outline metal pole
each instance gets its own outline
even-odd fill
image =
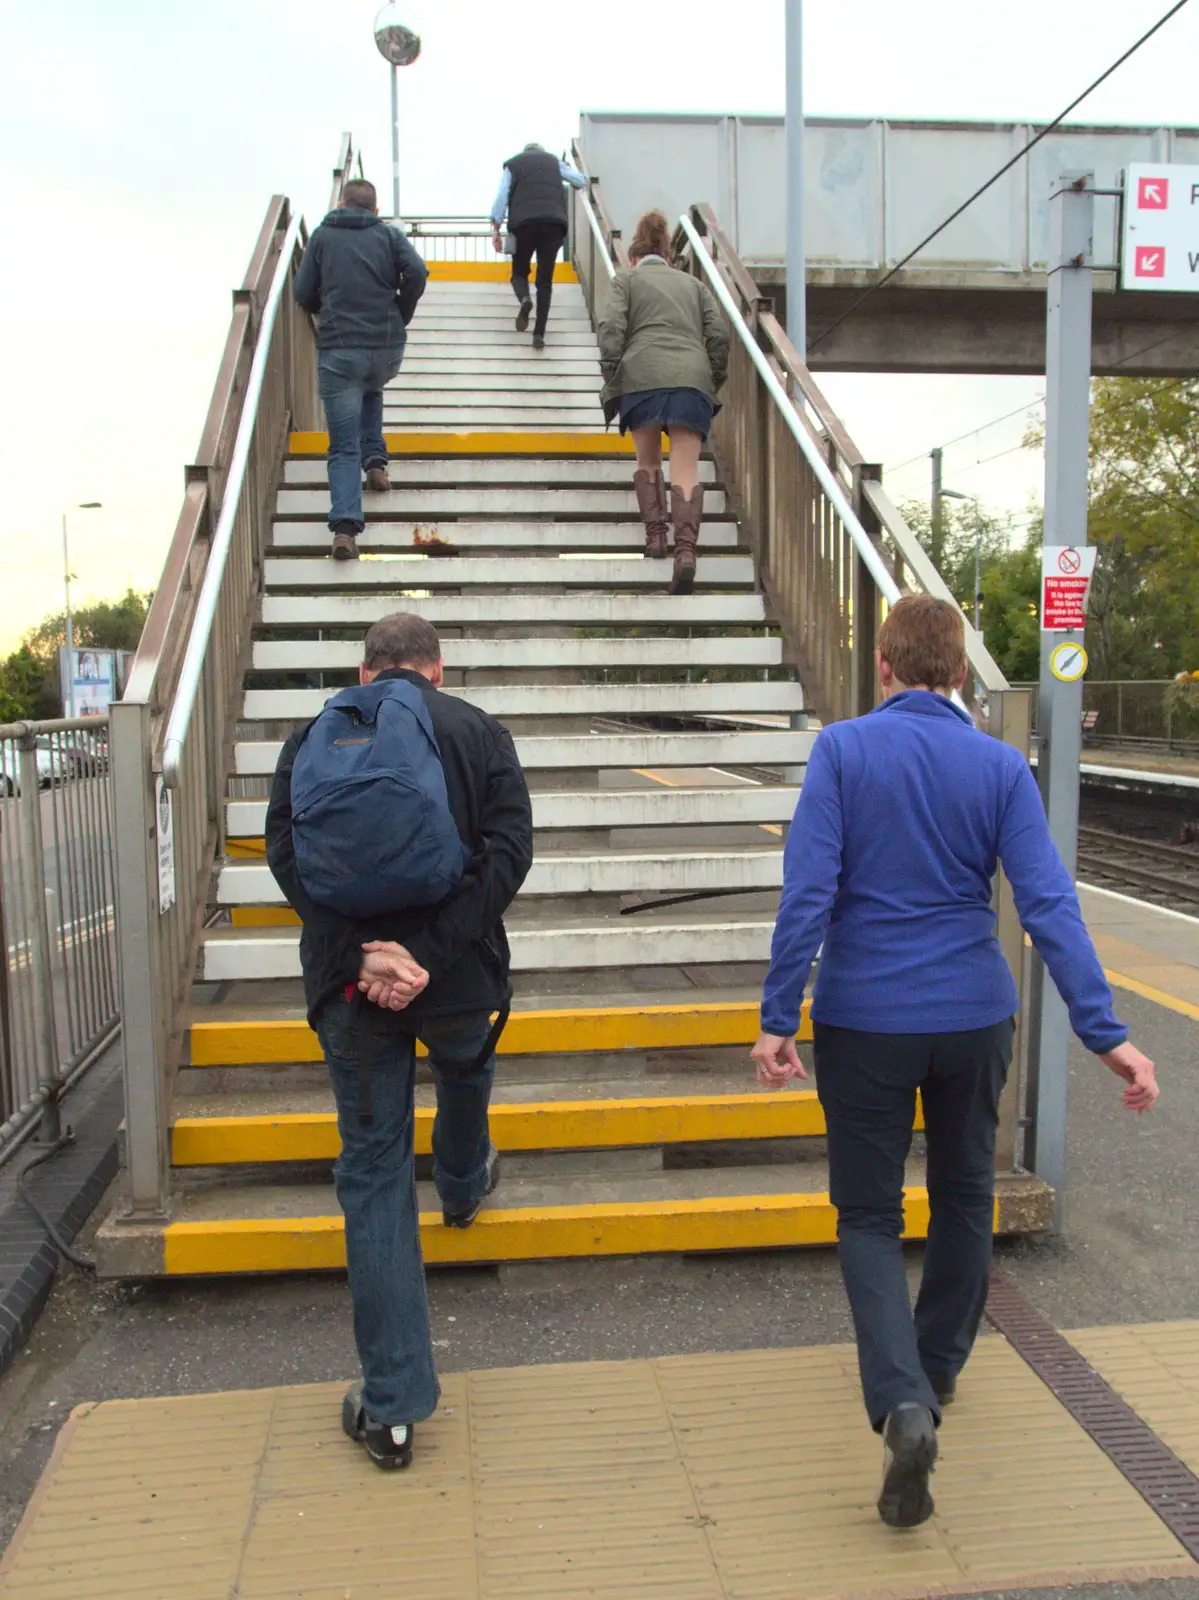
[[[1063,175],[1051,194],[1046,356],[1046,477],[1044,543],[1085,547],[1087,539],[1094,196],[1085,186],[1091,174]],[[1027,1115],[1026,1165],[1055,1189],[1054,1232],[1062,1227],[1066,1163],[1069,1027],[1068,1011],[1055,986],[1046,979],[1041,959],[1034,956]],[[1041,632],[1038,777],[1053,839],[1071,875],[1077,862],[1082,696],[1082,681],[1066,684],[1055,677],[1049,664],[1053,647],[1064,642],[1082,643],[1082,634]]]
[[[930,451],[932,476],[931,507],[931,544],[930,555],[934,565],[940,574],[943,554],[943,510],[942,477],[943,451],[939,446]]]
[[[73,621],[71,601],[68,543],[67,510],[62,512],[62,531],[66,620],[65,625],[66,639],[68,688],[65,715],[69,718],[75,718],[75,708]]]
[[[61,1086],[52,972],[52,951],[46,901],[44,844],[35,734],[31,728],[19,737],[20,802],[18,808],[22,851],[26,868],[23,880],[25,892],[24,921],[29,954],[29,969],[33,1000],[35,1056],[39,1086],[45,1096],[39,1132],[44,1143],[53,1143],[62,1135],[59,1097]]]
[[[982,532],[981,515],[976,502],[976,525],[974,579],[974,627],[981,640],[980,611],[981,553],[981,536]]]
[[[786,278],[787,332],[801,359],[806,363],[807,340],[806,293],[806,246],[804,224],[804,121],[803,98],[803,0],[786,0],[786,59],[787,211]]]
[[[393,63],[391,67],[391,84],[390,89],[391,101],[392,141],[392,171],[393,217],[396,222],[400,222],[400,180],[399,147],[398,67]]]

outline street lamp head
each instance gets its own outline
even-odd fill
[[[379,11],[374,21],[374,33],[376,45],[385,59],[394,66],[401,67],[413,64],[420,56],[422,41],[411,14],[411,6],[402,6],[393,0]],[[408,20],[401,20],[401,9]]]
[[[947,498],[964,501],[975,501],[977,497],[958,491],[954,491],[950,489],[941,490],[942,498]]]
[[[102,506],[100,502],[86,502],[80,504],[76,509],[102,509]]]

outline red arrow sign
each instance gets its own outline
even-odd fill
[[[1164,178],[1143,178],[1139,180],[1138,193],[1138,209],[1164,210],[1168,208],[1169,180]]]
[[[1135,258],[1135,276],[1145,278],[1161,278],[1165,276],[1166,256],[1164,248],[1152,246],[1137,246]]]

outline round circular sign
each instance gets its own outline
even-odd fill
[[[1079,681],[1086,672],[1088,664],[1087,652],[1081,644],[1064,642],[1055,646],[1051,653],[1050,662],[1052,673],[1060,681],[1069,683]]]
[[[396,66],[406,66],[414,63],[420,55],[422,40],[409,10],[396,3],[389,3],[380,10],[374,21],[375,41],[380,52],[388,62]]]
[[[1077,574],[1081,567],[1081,557],[1078,551],[1071,546],[1061,551],[1058,558],[1059,569],[1066,574]]]

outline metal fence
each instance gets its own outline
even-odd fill
[[[1174,680],[1083,680],[1084,743],[1095,745],[1117,745],[1199,752],[1199,694],[1182,694]],[[1034,731],[1038,725],[1038,684],[1018,685],[1028,690],[1032,698],[1032,716]]]
[[[489,217],[468,216],[405,217],[401,226],[425,261],[484,262],[505,259],[495,253],[492,242],[492,225]]]
[[[113,815],[106,717],[0,726],[0,942],[5,958],[0,964],[0,1162],[39,1124],[46,1139],[60,1134],[60,1097],[110,1043],[119,1029],[119,992],[114,902]]]

